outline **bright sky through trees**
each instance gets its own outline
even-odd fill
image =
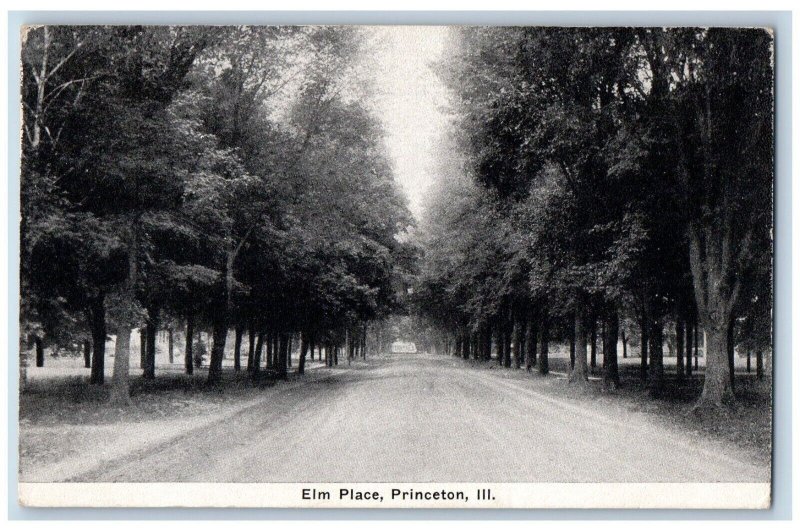
[[[434,64],[442,57],[448,40],[449,29],[445,27],[425,26],[386,26],[374,28],[376,40],[379,44],[375,60],[374,81],[376,88],[376,110],[386,130],[386,139],[396,172],[396,177],[408,196],[412,212],[419,217],[425,191],[431,182],[437,143],[442,129],[447,121],[445,107],[446,101],[446,89],[434,71]]]

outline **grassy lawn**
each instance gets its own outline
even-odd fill
[[[499,367],[495,360],[488,362],[467,362],[478,368],[491,371],[504,377],[521,380],[536,378],[536,389],[555,395],[566,400],[575,400],[599,409],[621,407],[628,411],[645,414],[657,422],[695,434],[701,439],[709,438],[732,443],[746,451],[760,462],[768,463],[771,459],[772,423],[772,383],[769,374],[762,380],[757,380],[754,372],[747,374],[737,365],[735,401],[729,408],[712,417],[700,418],[692,413],[692,407],[702,392],[703,380],[703,370],[702,357],[699,372],[695,372],[690,380],[685,378],[679,383],[674,370],[675,359],[665,358],[666,382],[663,396],[657,399],[651,398],[640,375],[640,358],[619,359],[621,386],[615,390],[606,389],[602,382],[602,357],[598,356],[598,366],[591,372],[589,389],[577,391],[567,383],[566,376],[569,370],[569,359],[566,349],[557,347],[550,354],[550,365],[551,375],[547,378],[538,377],[538,372],[528,373],[524,370],[515,371]]]

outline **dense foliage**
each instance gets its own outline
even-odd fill
[[[242,333],[249,330],[248,368],[255,374],[262,368],[262,347],[266,349],[266,366],[285,375],[292,336],[302,338],[301,372],[307,351],[322,343],[333,349],[363,332],[367,322],[384,317],[395,305],[397,281],[409,267],[407,245],[397,238],[413,221],[394,181],[377,120],[364,106],[353,71],[362,51],[359,30],[342,27],[48,27],[31,28],[26,35],[23,53],[22,289],[24,331],[51,345],[92,338],[92,382],[103,383],[106,336],[116,335],[112,400],[129,401],[130,333],[138,328],[145,339],[141,364],[145,378],[155,377],[155,336],[161,330],[180,326],[186,330],[186,371],[193,371],[193,335],[199,327],[212,333],[208,382],[219,382],[229,329],[235,330],[235,367],[239,370]]]
[[[458,154],[441,159],[441,181],[432,196],[422,228],[425,252],[416,306],[440,331],[442,347],[478,359],[489,359],[495,346],[500,362],[548,370],[548,344],[551,336],[571,343],[571,381],[582,385],[588,377],[587,344],[591,345],[593,365],[598,332],[606,384],[618,386],[617,348],[621,325],[638,324],[643,374],[654,397],[662,393],[664,384],[663,346],[668,334],[676,344],[678,379],[691,372],[698,330],[707,336],[705,384],[699,406],[714,408],[731,397],[734,343],[760,351],[770,348],[772,139],[772,36],[765,30],[592,28],[461,28],[453,47],[455,56],[441,65],[441,74],[453,95],[453,127],[445,141]]]

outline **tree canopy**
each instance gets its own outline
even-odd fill
[[[363,51],[360,31],[345,27],[258,27],[44,26],[27,30],[23,53],[24,122],[22,188],[23,321],[29,330],[51,338],[65,316],[78,315],[94,339],[93,382],[102,383],[106,333],[117,334],[113,399],[127,402],[129,339],[132,328],[157,331],[162,322],[205,323],[213,332],[209,382],[218,382],[229,327],[249,328],[252,334],[277,337],[282,349],[292,335],[301,334],[305,340],[340,342],[346,330],[385,316],[394,305],[396,280],[403,272],[404,243],[398,238],[413,222],[385,151],[380,124],[356,92],[353,69]],[[145,378],[155,376],[152,358],[143,366]],[[275,369],[286,372],[285,357]]]

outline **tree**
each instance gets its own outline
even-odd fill
[[[749,260],[763,253],[769,254],[769,245],[756,248],[753,241],[768,242],[760,233],[769,231],[771,217],[773,72],[771,54],[773,37],[764,30],[688,29],[684,31],[651,31],[642,41],[653,78],[652,98],[659,99],[672,148],[663,155],[677,160],[678,193],[685,210],[693,291],[700,324],[707,334],[708,342],[705,384],[696,410],[713,410],[732,397],[727,356],[727,334],[741,291],[743,276]]]

